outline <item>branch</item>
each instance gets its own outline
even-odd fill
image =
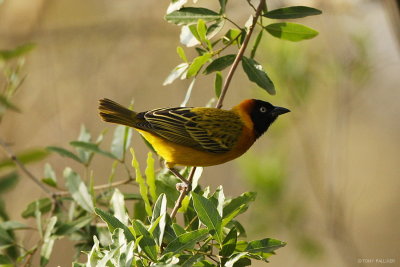
[[[53,196],[53,193],[41,183],[39,179],[32,174],[25,166],[16,156],[9,147],[4,141],[0,139],[0,145],[6,153],[7,155],[30,179],[47,194],[50,196]]]
[[[181,190],[181,191],[179,196],[171,213],[171,219],[174,219],[176,215],[178,210],[181,206],[182,202],[184,198],[189,192],[189,191],[190,190],[186,189]],[[191,184],[193,179],[194,174],[196,169],[196,167],[192,167],[191,171],[190,172],[188,180],[189,184]]]
[[[249,42],[254,29],[257,23],[257,21],[263,10],[266,4],[265,0],[260,0],[255,16],[253,18],[252,24],[249,29],[247,33],[244,41],[230,69],[226,79],[220,96],[216,105],[216,108],[220,109],[221,108],[231,80],[239,63],[241,60]],[[189,190],[182,190],[179,196],[171,213],[171,219],[174,219],[178,210],[181,206],[184,197],[188,194]],[[191,184],[196,167],[192,167],[188,180]]]
[[[134,178],[131,178],[131,177],[124,180],[118,181],[111,183],[104,184],[96,186],[93,187],[94,192],[95,191],[111,188],[126,184],[130,183],[130,182],[134,181]],[[54,193],[52,193],[56,196],[63,196],[70,195],[70,192],[68,191],[58,191]],[[132,184],[135,185],[137,184]]]
[[[221,108],[226,94],[232,78],[235,71],[238,65],[241,60],[249,42],[254,29],[257,23],[258,17],[260,16],[265,5],[265,0],[260,0],[260,2],[255,15],[253,18],[252,24],[249,29],[247,33],[244,41],[231,67],[227,76],[220,96],[216,105],[216,108]]]

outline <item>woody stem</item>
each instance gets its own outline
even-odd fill
[[[216,108],[220,109],[222,107],[224,99],[228,89],[233,76],[238,65],[241,60],[250,40],[251,36],[256,25],[257,21],[263,10],[266,5],[266,0],[261,0],[258,6],[254,17],[251,26],[250,26],[242,45],[240,48],[238,53],[229,71],[227,76],[220,96],[216,105]],[[182,202],[184,198],[189,192],[189,190],[181,190],[180,194],[171,213],[171,219],[174,219],[178,210],[181,206]],[[196,167],[192,167],[188,180],[189,184],[191,184]]]
[[[216,108],[221,108],[223,104],[224,99],[231,81],[235,71],[242,58],[245,51],[247,47],[254,29],[257,23],[257,21],[263,10],[265,6],[265,0],[260,0],[260,2],[257,8],[255,16],[253,18],[252,25],[250,26],[242,45],[240,48],[238,53],[229,71],[227,76],[220,96],[216,105]]]

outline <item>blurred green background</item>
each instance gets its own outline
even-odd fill
[[[271,261],[274,266],[362,266],[359,259],[374,259],[367,266],[381,266],[375,259],[394,259],[393,267],[400,264],[399,252],[400,238],[399,222],[400,180],[399,154],[400,148],[400,76],[399,34],[398,13],[387,1],[276,1],[267,1],[270,8],[297,4],[313,6],[322,10],[322,15],[305,19],[300,22],[319,30],[318,38],[298,43],[285,42],[266,35],[257,56],[277,86],[277,95],[272,97],[250,83],[240,69],[234,77],[224,104],[226,109],[246,98],[260,98],[291,109],[291,113],[280,118],[249,152],[239,159],[224,165],[206,168],[201,179],[202,186],[210,185],[213,190],[222,183],[226,195],[234,196],[246,191],[256,191],[258,195],[255,202],[241,220],[248,230],[248,236],[255,239],[268,236],[289,242]],[[51,145],[64,146],[76,138],[83,123],[95,136],[105,128],[113,129],[112,125],[102,123],[97,114],[97,100],[106,97],[127,105],[133,98],[135,110],[141,111],[166,106],[177,106],[182,102],[190,81],[178,81],[163,88],[162,83],[172,68],[181,62],[175,52],[179,42],[179,28],[162,20],[169,1],[41,0],[12,0],[0,4],[0,49],[10,49],[27,42],[34,42],[38,46],[27,56],[24,71],[28,77],[13,101],[22,109],[22,113],[8,112],[0,127],[0,137],[13,144],[14,151]],[[34,199],[44,194],[27,179],[22,179],[16,188],[4,196],[11,218],[18,220],[23,209]],[[204,76],[198,79],[188,106],[203,106],[214,96],[213,77]],[[73,252],[71,244],[66,241],[57,243],[50,265],[69,266]],[[242,26],[251,12],[245,1],[229,1],[227,14]],[[98,184],[106,182],[110,166],[100,157],[94,161],[94,174]],[[147,149],[138,135],[134,134],[133,143],[141,162],[145,162]],[[68,159],[53,156],[47,159],[60,173],[66,166],[75,165]],[[28,166],[38,176],[42,175],[44,162]],[[33,242],[29,233],[22,237],[25,243]],[[202,5],[214,5],[216,1],[203,1]]]

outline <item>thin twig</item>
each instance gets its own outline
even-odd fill
[[[261,14],[263,9],[265,6],[265,0],[260,0],[260,2],[255,15],[253,19],[252,24],[249,29],[247,33],[244,41],[230,69],[226,79],[220,96],[216,105],[216,108],[220,109],[221,107],[229,86],[234,73],[238,65],[241,60],[246,49],[254,29],[257,23],[258,18]],[[182,202],[184,198],[189,192],[188,190],[182,190],[179,196],[171,213],[171,219],[174,219],[176,215],[178,210],[181,206]],[[189,183],[191,184],[196,168],[197,167],[192,167],[188,180]]]
[[[182,189],[179,196],[171,213],[171,219],[174,219],[176,215],[178,210],[181,206],[183,200],[186,195],[188,194],[189,190]],[[193,179],[196,168],[197,167],[192,167],[192,168],[189,175],[188,179],[187,179],[189,184],[191,184]]]
[[[7,155],[31,180],[47,194],[50,196],[53,196],[53,193],[41,183],[39,179],[32,174],[25,166],[16,156],[13,152],[4,141],[0,139],[0,145],[6,153]]]
[[[122,185],[127,184],[135,180],[133,178],[129,178],[124,180],[113,182],[114,183],[109,183],[96,186],[93,187],[93,190],[96,191],[105,189],[110,188],[116,187]],[[54,195],[59,196],[63,196],[70,195],[70,192],[68,191],[58,191],[54,193]]]
[[[225,16],[224,15],[224,19],[225,19],[231,23],[239,29],[241,30],[241,27],[236,23],[232,20]]]
[[[232,78],[235,71],[238,65],[241,60],[249,42],[259,16],[260,16],[265,5],[265,0],[260,0],[260,2],[255,15],[253,18],[252,24],[249,29],[247,33],[244,41],[230,69],[225,81],[224,86],[221,92],[221,94],[216,105],[216,108],[221,108],[223,104],[224,99]]]

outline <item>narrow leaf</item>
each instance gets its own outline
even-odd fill
[[[0,50],[0,59],[7,60],[24,55],[25,54],[32,50],[36,45],[32,43],[28,43],[17,47],[17,48],[10,50]]]
[[[118,228],[122,229],[124,232],[125,237],[127,240],[129,242],[134,240],[134,236],[133,235],[127,226],[125,225],[114,216],[100,209],[96,208],[95,209],[95,213],[106,223],[108,227],[110,232],[113,232]]]
[[[168,22],[173,23],[179,25],[186,25],[196,23],[200,19],[204,20],[206,22],[216,20],[221,18],[221,15],[211,10],[205,8],[185,7],[170,13],[165,16],[165,18]]]
[[[274,84],[263,69],[261,65],[257,62],[251,58],[243,57],[242,60],[242,64],[243,68],[249,79],[249,80],[254,82],[259,86],[264,89],[270,94],[272,95],[276,94]]]
[[[272,10],[262,15],[265,17],[273,19],[293,19],[322,14],[322,11],[317,9],[305,6],[290,6],[292,7],[288,7]]]
[[[185,62],[189,62],[188,61],[183,48],[179,46],[177,48],[177,53],[181,59]]]
[[[205,74],[209,74],[215,71],[221,71],[233,64],[234,60],[235,60],[236,56],[235,54],[230,54],[218,58],[211,62],[206,68],[203,73]]]
[[[265,27],[264,27],[271,35],[280,39],[296,42],[297,41],[299,41],[313,38],[318,35],[318,32],[315,30],[306,26],[300,24],[285,22],[281,23],[276,23],[270,24]]]
[[[51,209],[52,203],[50,199],[48,198],[44,198],[31,202],[23,212],[22,215],[23,218],[33,217],[35,216],[35,212],[38,206],[38,210],[42,213],[46,213],[50,211]]]
[[[9,109],[16,112],[20,112],[20,109],[8,99],[5,97],[6,96],[0,95],[0,112],[2,113],[4,110]]]
[[[66,180],[66,185],[72,197],[77,203],[80,206],[84,209],[89,212],[94,212],[94,207],[92,198],[88,191],[87,187],[81,179],[79,175],[70,168],[68,166],[64,171],[64,176]]]
[[[43,160],[45,158],[49,155],[49,152],[43,149],[30,149],[19,153],[18,152],[16,156],[19,161],[24,164],[28,164]],[[10,167],[14,167],[15,165],[14,161],[10,159],[0,160],[0,170],[4,168],[4,169]]]
[[[286,245],[286,243],[282,241],[274,239],[268,238],[264,238],[266,239],[252,241],[248,243],[247,247],[245,250],[250,253],[256,253],[261,252],[268,253],[272,252],[277,249]]]
[[[200,229],[190,232],[188,232],[178,236],[177,238],[170,243],[169,243],[164,252],[164,254],[171,252],[175,254],[179,254],[181,252],[185,250],[189,250],[193,249],[196,243],[201,241],[206,238],[208,234],[208,230],[206,229]]]
[[[51,165],[48,163],[46,163],[44,169],[44,178],[41,180],[48,185],[53,187],[57,187],[57,180],[55,172]]]
[[[167,199],[165,194],[160,194],[160,195],[156,202],[154,206],[151,222],[152,224],[159,218],[161,219],[160,220],[157,227],[153,230],[153,235],[156,239],[158,246],[161,246],[164,234],[166,223],[167,202]]]
[[[114,211],[114,216],[119,220],[125,225],[127,225],[129,220],[129,217],[126,211],[126,209],[124,199],[124,195],[116,188],[115,187],[114,192],[111,198],[110,203]]]
[[[75,147],[80,148],[87,151],[97,153],[108,157],[114,159],[118,159],[115,155],[107,151],[105,151],[99,148],[97,144],[87,142],[79,141],[73,141],[69,144]]]
[[[18,181],[18,176],[17,172],[12,172],[10,173],[5,175],[1,177],[0,178],[0,194],[4,193],[10,190],[15,187]]]
[[[166,79],[164,80],[163,85],[164,86],[170,84],[175,80],[178,78],[188,70],[189,64],[187,63],[181,63],[173,69]]]
[[[132,155],[132,166],[134,167],[136,176],[136,181],[139,185],[139,191],[141,195],[145,205],[145,209],[148,216],[152,216],[152,211],[150,203],[148,196],[148,188],[140,170],[139,164],[135,156],[135,152],[134,151],[131,147],[130,151]]]
[[[140,236],[144,236],[143,237],[139,242],[139,246],[152,261],[157,261],[157,252],[156,243],[152,236],[151,235],[144,226],[141,221],[135,220],[132,223],[133,228],[137,238]]]
[[[145,172],[147,185],[148,185],[150,195],[154,203],[157,199],[156,187],[155,176],[154,164],[155,162],[151,152],[148,153],[147,162],[147,166]]]
[[[253,59],[255,55],[258,48],[260,42],[262,38],[263,34],[264,31],[262,29],[257,36],[257,37],[252,48],[250,58]]]
[[[118,125],[115,129],[111,146],[111,153],[117,158],[121,160],[123,160],[125,155],[125,153],[129,146],[131,137],[132,135],[132,128],[130,127],[125,126],[121,125]]]
[[[232,228],[225,238],[223,242],[222,249],[220,252],[220,255],[224,257],[229,257],[235,250],[236,245],[237,241],[237,230],[234,228]]]
[[[70,158],[80,163],[83,163],[79,157],[77,155],[70,151],[60,147],[52,146],[50,146],[46,148],[47,150],[58,153],[61,156]]]
[[[219,98],[221,94],[223,84],[223,80],[222,75],[220,71],[217,71],[216,74],[214,82],[215,94],[217,98]]]
[[[202,42],[206,42],[207,38],[206,36],[207,32],[207,28],[205,23],[204,20],[200,19],[199,19],[197,23],[197,32],[199,36],[200,41]]]
[[[212,202],[212,201],[202,196],[192,192],[192,196],[195,209],[201,222],[208,228],[210,232],[216,239],[222,245],[222,227],[221,222],[222,220],[219,214],[217,209]]]
[[[211,58],[211,54],[210,53],[206,53],[201,56],[195,58],[191,64],[187,72],[186,77],[187,78],[189,78],[197,75],[198,72],[205,63]]]

